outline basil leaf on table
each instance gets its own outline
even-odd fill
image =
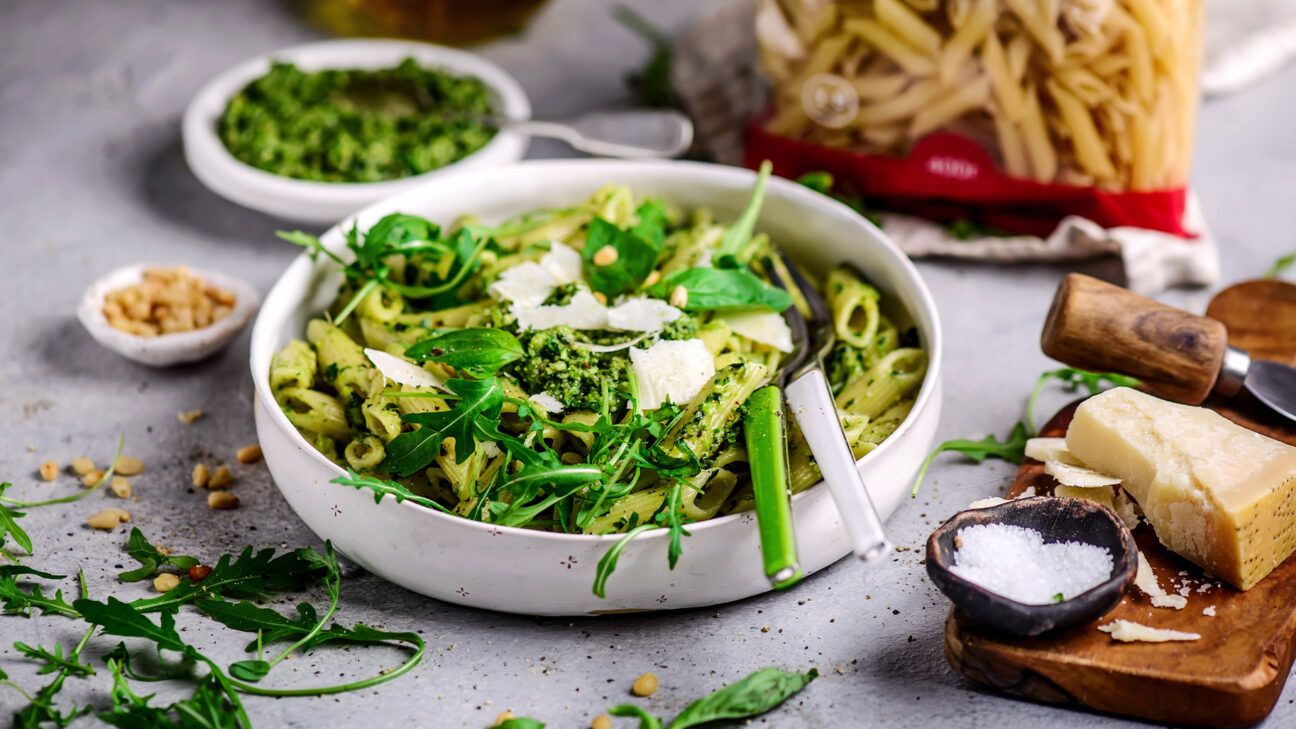
[[[819,675],[817,670],[812,668],[808,673],[788,672],[771,666],[757,671],[744,678],[690,704],[669,725],[669,729],[685,729],[721,720],[735,720],[757,716],[773,709],[801,690]]]
[[[659,257],[662,234],[661,221],[650,218],[641,218],[640,223],[628,232],[601,218],[595,218],[589,223],[586,243],[582,253],[585,278],[593,289],[606,295],[611,299],[636,290],[653,270]],[[617,254],[614,262],[608,265],[596,265],[595,258],[598,252],[610,246]],[[646,204],[639,209],[645,210]]]
[[[793,299],[787,292],[766,283],[748,270],[696,267],[671,274],[650,289],[649,294],[667,300],[677,286],[682,286],[688,291],[687,302],[682,309],[691,312],[751,307],[760,307],[782,312],[792,305]]]
[[[417,361],[435,361],[455,368],[484,373],[493,373],[522,357],[524,353],[522,346],[515,336],[501,329],[478,327],[440,332],[418,342],[406,350],[406,356]]]

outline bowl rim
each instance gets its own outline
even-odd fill
[[[531,118],[530,100],[518,81],[500,66],[476,53],[413,40],[360,38],[324,40],[291,46],[259,54],[227,68],[206,82],[189,102],[182,119],[182,133],[186,156],[193,171],[208,185],[206,177],[217,178],[219,184],[243,187],[254,194],[308,200],[315,204],[349,204],[359,196],[362,204],[400,192],[459,165],[485,162],[507,150],[511,140],[520,139],[518,133],[500,129],[485,146],[445,166],[416,175],[373,182],[327,182],[304,180],[268,172],[237,159],[226,147],[216,132],[216,124],[231,98],[252,81],[264,74],[275,61],[290,61],[308,70],[389,67],[408,55],[423,65],[479,78],[494,96],[502,116],[521,121]]]
[[[785,178],[770,177],[765,196],[784,195],[799,205],[864,228],[871,233],[875,254],[886,256],[902,271],[909,292],[931,322],[930,332],[923,329],[916,311],[909,312],[922,333],[928,356],[928,368],[913,406],[896,430],[874,449],[856,461],[856,467],[878,460],[912,429],[919,416],[938,395],[943,343],[939,316],[934,298],[912,261],[880,229],[846,205]],[[398,209],[405,201],[420,198],[439,185],[471,186],[473,177],[514,174],[541,176],[586,168],[619,169],[619,174],[610,172],[606,178],[633,177],[627,170],[676,168],[682,176],[710,176],[712,182],[742,182],[750,187],[756,181],[756,172],[745,168],[702,162],[671,160],[548,159],[526,160],[495,167],[459,171],[455,176],[436,179],[372,204],[338,222],[319,237],[329,248],[328,239],[342,240],[342,231],[358,220],[381,211]],[[254,324],[249,355],[254,388],[275,425],[286,432],[296,447],[337,476],[344,476],[346,471],[310,445],[279,408],[268,405],[275,402],[269,389],[269,353],[264,357],[267,367],[258,368],[261,351],[258,341],[277,337],[278,332],[262,333],[270,324],[266,312],[275,308],[264,305]],[[541,539],[583,543],[615,542],[626,535],[618,533],[601,535],[551,532],[479,522],[424,507],[407,500],[383,499],[454,526]],[[303,252],[290,263],[265,297],[267,305],[284,294],[279,293],[289,275],[301,267],[308,272],[327,263],[312,261],[308,252]],[[730,514],[689,524],[689,531],[717,529],[740,521],[745,514]],[[668,531],[664,526],[643,532],[636,540],[662,538]],[[791,497],[794,503],[825,486],[822,480]],[[289,311],[300,307],[299,299]],[[632,178],[625,183],[634,186]]]
[[[95,279],[84,291],[78,305],[78,318],[86,329],[97,335],[107,336],[113,343],[113,347],[120,352],[122,347],[142,347],[155,352],[197,350],[225,344],[219,340],[242,329],[259,307],[261,300],[258,290],[245,280],[222,272],[183,264],[152,261],[142,261],[117,267]],[[120,330],[110,325],[102,309],[108,293],[142,281],[144,271],[153,268],[173,268],[184,267],[198,278],[234,293],[236,298],[233,309],[228,316],[207,326],[189,331],[160,334],[155,337],[144,337]]]

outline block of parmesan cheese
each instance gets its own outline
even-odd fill
[[[1245,591],[1256,584],[1296,550],[1296,448],[1237,425],[1211,410],[1168,402],[1128,388],[1116,388],[1091,398],[1078,407],[1066,437],[1068,450],[1092,469],[1122,479],[1124,489],[1137,501],[1161,542],[1171,550]]]

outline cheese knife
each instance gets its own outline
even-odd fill
[[[1245,351],[1229,345],[1227,328],[1220,321],[1191,313],[1142,297],[1125,289],[1082,274],[1071,273],[1061,282],[1051,305],[1041,337],[1041,349],[1047,355],[1068,365],[1088,370],[1117,372],[1139,378],[1147,390],[1177,402],[1198,405],[1211,395],[1232,399],[1244,390],[1278,414],[1296,422],[1296,368],[1281,363],[1253,358]]]

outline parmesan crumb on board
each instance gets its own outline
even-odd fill
[[[1115,640],[1122,642],[1151,642],[1155,643],[1175,641],[1193,641],[1201,638],[1200,634],[1155,628],[1131,621],[1117,619],[1105,625],[1097,626],[1099,631],[1107,633]]]
[[[1143,592],[1149,596],[1154,607],[1167,608],[1181,610],[1188,604],[1185,596],[1168,594],[1160,585],[1153,571],[1144,554],[1140,551],[1138,555],[1138,565],[1134,584]]]
[[[1202,613],[1203,615],[1212,617],[1216,616],[1216,605],[1211,605],[1203,608]]]

